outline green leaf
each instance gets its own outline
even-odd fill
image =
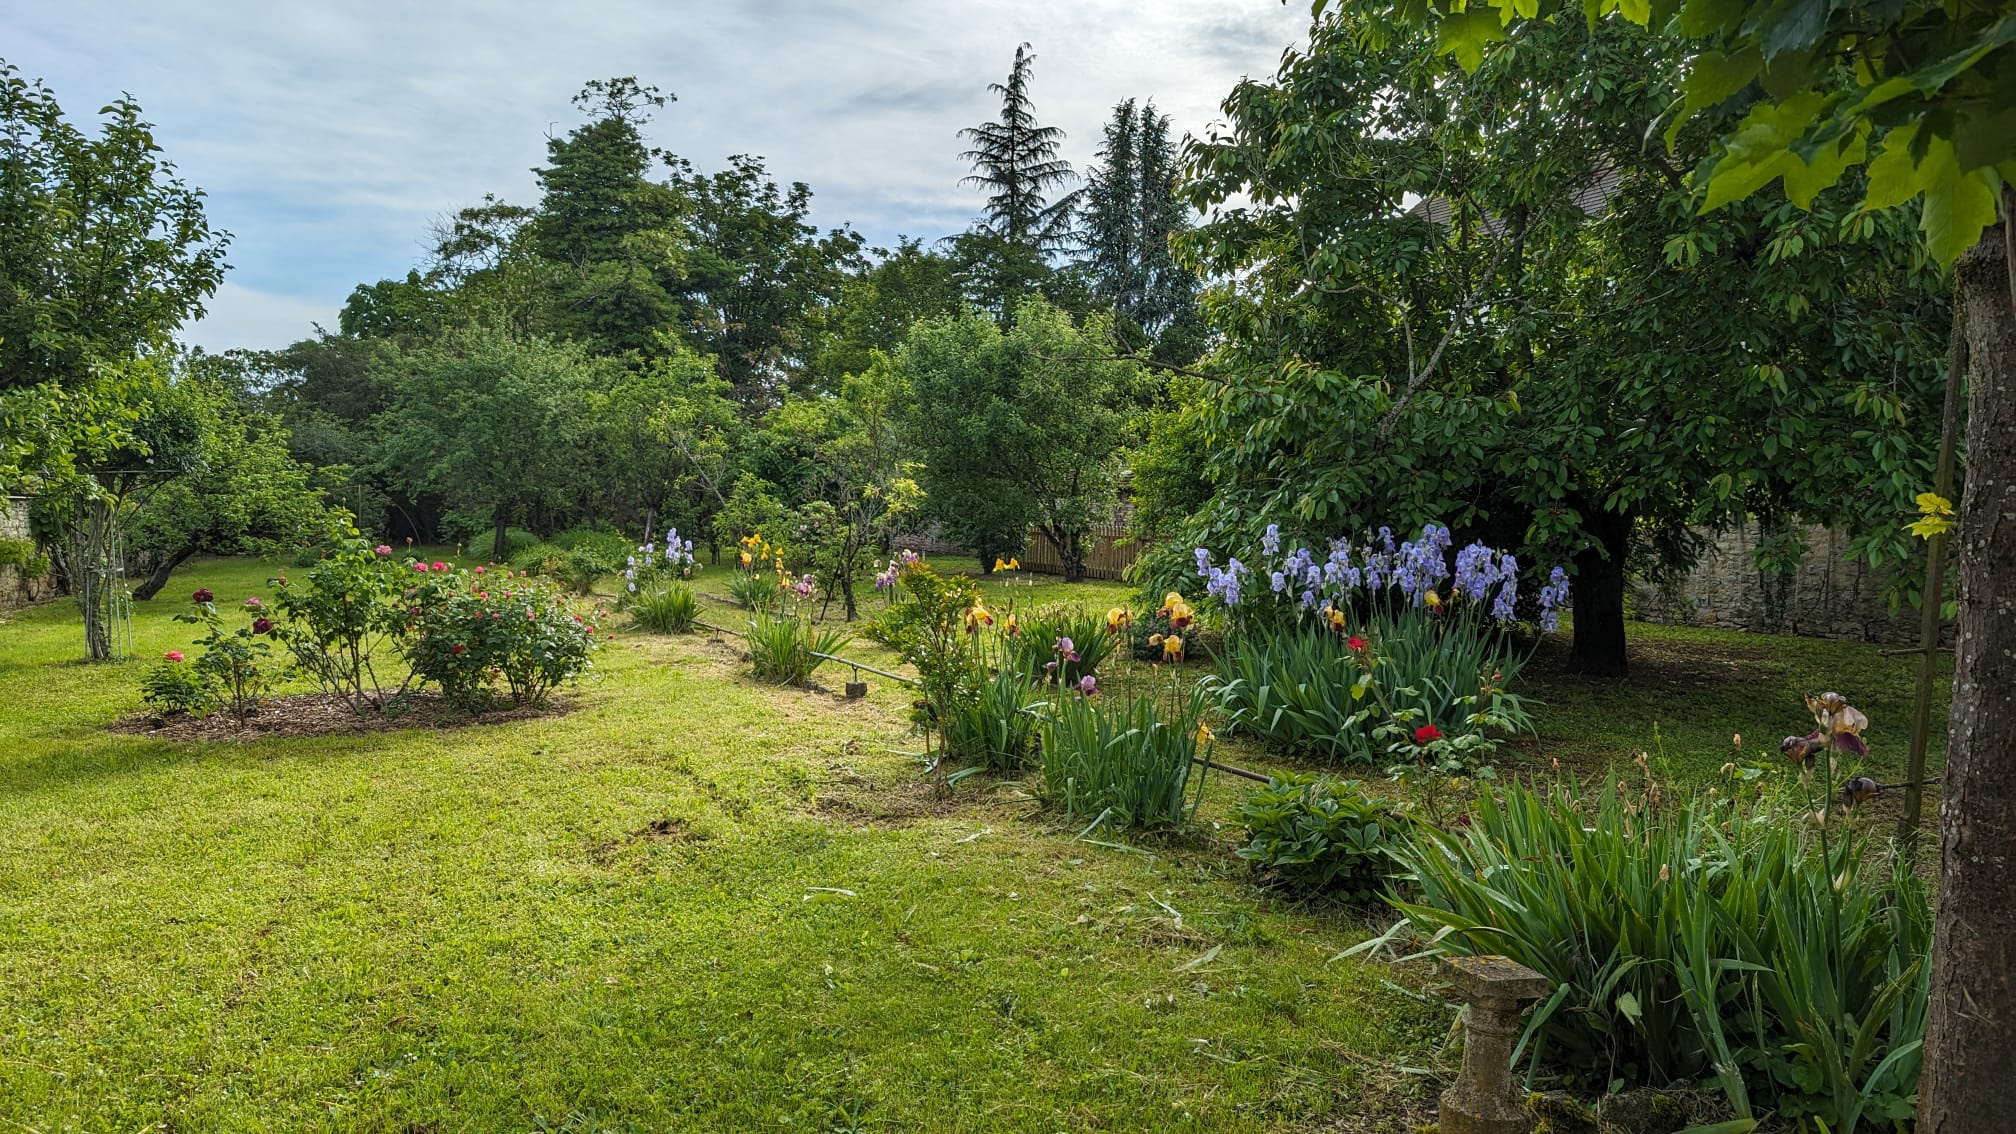
[[[1920,229],[1924,232],[1928,253],[1943,266],[1951,265],[1959,254],[1979,241],[1982,232],[1996,221],[1997,193],[1985,171],[1970,173],[1961,171],[1950,139],[1933,138],[1918,172],[1926,196]]]
[[[1447,15],[1438,26],[1438,53],[1452,54],[1465,72],[1474,72],[1481,64],[1485,47],[1490,43],[1504,40],[1506,36],[1501,18],[1490,7],[1481,5]]]
[[[1711,212],[1731,202],[1744,199],[1773,180],[1803,165],[1789,147],[1812,122],[1828,101],[1821,94],[1809,91],[1778,103],[1764,102],[1754,107],[1725,142],[1725,152],[1712,171],[1702,212]]]
[[[1837,183],[1848,167],[1862,163],[1866,157],[1866,144],[1863,137],[1857,136],[1842,146],[1828,147],[1809,160],[1801,160],[1794,154],[1794,164],[1786,168],[1783,175],[1784,188],[1788,198],[1801,209],[1810,209],[1812,200],[1817,193]]]
[[[1627,991],[1618,995],[1615,1001],[1615,1008],[1634,1024],[1641,1023],[1643,1017],[1641,1005],[1638,1000],[1632,992]]]
[[[1684,106],[1665,131],[1665,140],[1669,151],[1674,147],[1679,131],[1693,114],[1721,103],[1743,89],[1757,74],[1761,67],[1761,58],[1755,48],[1747,48],[1732,55],[1711,51],[1702,53],[1694,59],[1683,82]]]
[[[1909,151],[1918,129],[1918,123],[1911,122],[1891,131],[1885,138],[1882,152],[1868,165],[1867,174],[1869,185],[1861,208],[1866,211],[1885,209],[1897,206],[1915,197],[1919,190],[1918,175]]]

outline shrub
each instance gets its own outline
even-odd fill
[[[838,629],[821,629],[801,615],[758,609],[750,620],[745,636],[757,680],[778,684],[805,684],[825,660],[814,654],[831,654],[850,640],[850,636]]]
[[[868,628],[867,635],[889,647],[918,671],[922,694],[916,719],[921,728],[940,731],[941,743],[948,740],[952,721],[978,694],[984,676],[980,659],[980,632],[994,620],[982,603],[978,585],[963,576],[941,576],[919,559],[901,564],[895,586],[902,596]]]
[[[681,583],[668,583],[640,593],[631,603],[630,612],[634,624],[653,633],[666,634],[683,634],[691,632],[698,613],[697,599],[691,588]]]
[[[584,543],[569,550],[552,543],[536,544],[510,556],[508,565],[514,570],[555,579],[576,593],[584,595],[591,593],[596,582],[622,569],[629,545],[619,539],[613,552],[606,542]]]
[[[1202,720],[1205,699],[1195,691],[1160,706],[1153,697],[1118,700],[1064,691],[1043,708],[1040,734],[1044,798],[1071,816],[1090,819],[1090,826],[1155,828],[1179,824],[1193,815],[1202,795],[1205,771],[1194,761],[1209,754],[1212,742]]]
[[[1236,851],[1278,884],[1304,895],[1334,897],[1365,904],[1380,896],[1393,865],[1386,849],[1405,830],[1405,820],[1388,807],[1365,794],[1356,780],[1342,782],[1305,775],[1294,775],[1272,779],[1267,786],[1247,793],[1235,810],[1234,818],[1247,829],[1248,842]]]
[[[1521,1046],[1532,1068],[1557,1067],[1572,1084],[1603,1091],[1615,1080],[1657,1087],[1683,1080],[1713,1081],[1742,1117],[1770,1108],[1789,1118],[1815,1117],[1837,1133],[1907,1120],[1913,1112],[1928,991],[1931,921],[1921,881],[1897,858],[1875,878],[1864,877],[1870,847],[1835,817],[1816,829],[1804,809],[1792,816],[1708,795],[1670,812],[1607,788],[1595,802],[1559,789],[1545,795],[1514,786],[1501,802],[1486,795],[1461,833],[1422,827],[1393,854],[1420,887],[1419,901],[1394,903],[1434,953],[1502,953],[1546,975],[1556,990],[1530,1017]]]
[[[598,627],[574,610],[549,582],[528,577],[487,577],[443,566],[437,570],[417,563],[418,582],[407,591],[406,655],[420,678],[439,684],[450,703],[465,711],[479,712],[506,698],[512,705],[544,705],[554,688],[588,670]]]
[[[1020,619],[1016,631],[1003,639],[1004,665],[1015,670],[1029,680],[1071,686],[1078,684],[1086,675],[1096,675],[1104,661],[1113,653],[1119,640],[1115,631],[1109,630],[1105,615],[1069,605],[1053,606]],[[1076,661],[1059,650],[1059,642],[1070,642],[1070,653],[1077,655]]]
[[[182,651],[170,651],[142,679],[143,702],[164,714],[178,712],[194,715],[204,715],[215,703],[215,693],[201,671],[185,662]]]
[[[143,681],[144,696],[152,704],[157,696],[176,699],[184,710],[201,713],[220,706],[242,721],[256,711],[272,680],[268,662],[272,648],[266,638],[276,629],[261,600],[249,597],[241,608],[249,623],[227,632],[210,592],[205,588],[192,595],[193,612],[175,615],[175,621],[203,626],[206,634],[195,643],[198,653],[185,674],[163,673],[159,667]],[[181,668],[180,651],[171,651],[165,660],[169,666]]]
[[[1015,773],[1029,764],[1035,752],[1038,721],[1032,709],[1038,697],[1029,679],[1015,669],[1004,668],[989,678],[975,682],[971,693],[954,701],[945,718],[944,747],[947,754],[997,772]]]
[[[406,632],[407,614],[402,594],[412,573],[409,567],[394,563],[389,545],[372,546],[354,537],[335,545],[296,582],[282,582],[276,594],[276,608],[282,617],[277,636],[288,646],[297,667],[314,678],[324,690],[341,696],[357,711],[384,707],[388,698],[407,691],[416,676],[410,666],[404,664],[400,649]]]

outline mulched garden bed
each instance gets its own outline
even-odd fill
[[[268,697],[257,712],[241,722],[226,711],[199,717],[178,713],[165,716],[149,713],[125,717],[108,726],[111,731],[173,740],[229,741],[359,734],[414,728],[449,729],[563,715],[573,706],[561,698],[550,698],[544,707],[505,707],[473,716],[449,706],[439,693],[408,694],[392,712],[370,710],[358,714],[343,698],[326,692]]]

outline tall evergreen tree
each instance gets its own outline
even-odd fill
[[[1117,105],[1106,127],[1097,165],[1088,173],[1077,237],[1095,294],[1160,348],[1168,347],[1187,361],[1197,353],[1194,313],[1199,282],[1196,273],[1174,261],[1169,238],[1189,228],[1189,216],[1175,192],[1177,159],[1166,116],[1157,113],[1152,102],[1138,106],[1131,98]]]
[[[1038,125],[1028,87],[1035,56],[1026,42],[1018,47],[1007,83],[988,86],[1003,101],[999,119],[962,130],[959,135],[973,144],[961,157],[972,163],[975,172],[962,182],[988,189],[986,229],[1011,243],[1046,252],[1059,247],[1067,240],[1070,217],[1076,194],[1067,194],[1052,202],[1048,194],[1075,178],[1071,165],[1057,155],[1064,133],[1059,127]]]

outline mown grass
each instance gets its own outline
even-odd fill
[[[977,777],[942,795],[929,787],[905,722],[908,691],[877,677],[865,703],[755,683],[733,637],[618,634],[561,716],[452,730],[236,743],[170,743],[103,729],[136,707],[142,662],[85,667],[72,608],[53,603],[0,627],[0,1124],[34,1129],[651,1130],[1409,1129],[1434,1089],[1450,1015],[1400,989],[1423,980],[1376,963],[1325,962],[1366,933],[1361,914],[1291,907],[1254,888],[1221,823],[1240,785],[1214,777],[1197,832],[1126,846],[1042,814],[1022,783]],[[1518,742],[1507,770],[1602,772],[1663,741],[1666,775],[1686,783],[1712,777],[1738,730],[1754,750],[1807,727],[1799,693],[1839,688],[1869,712],[1877,767],[1901,766],[1913,658],[1883,658],[1874,647],[1634,625],[1635,680],[1622,686],[1562,676],[1558,644],[1543,645],[1528,673],[1541,735]],[[141,659],[189,642],[173,598],[200,584],[235,603],[283,568],[211,561],[186,572],[135,620]],[[992,607],[1124,601],[1119,584],[1069,585],[1025,577],[985,581]],[[1220,758],[1266,771],[1285,763],[1237,741]],[[857,639],[846,655],[886,667],[888,653]],[[702,619],[736,627],[739,614],[708,600]]]
[[[900,697],[881,684],[867,703],[755,683],[727,640],[619,635],[563,716],[455,730],[239,743],[175,744],[103,730],[137,705],[141,663],[80,666],[73,610],[59,603],[20,614],[0,632],[0,1119],[36,1130],[1008,1129],[1302,1129],[1350,1116],[1397,1116],[1424,1098],[1425,1081],[1400,1069],[1430,1063],[1449,1019],[1386,983],[1390,969],[1325,960],[1363,934],[1354,917],[1287,909],[1257,893],[1211,831],[1129,850],[1091,844],[1036,813],[1019,784],[966,782],[949,798],[932,794],[909,750]],[[202,584],[236,602],[279,568],[208,562],[178,577],[168,596]],[[141,606],[134,633],[142,659],[188,642],[169,597]]]

